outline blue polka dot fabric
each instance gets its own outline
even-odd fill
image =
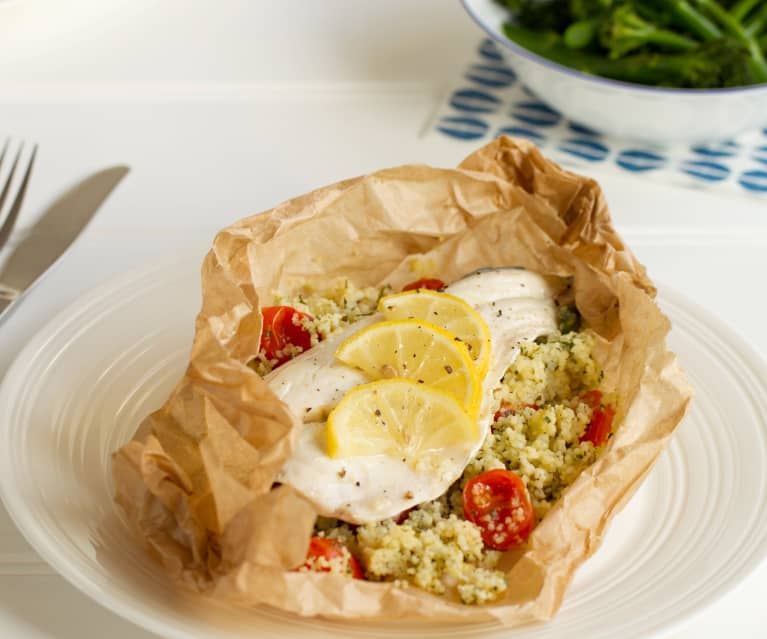
[[[590,165],[613,169],[620,172],[663,179],[687,186],[735,189],[744,194],[767,197],[767,129],[747,133],[737,139],[689,147],[644,145],[612,138],[579,123],[567,120],[562,114],[541,101],[520,82],[516,73],[505,60],[501,49],[492,40],[484,40],[477,49],[475,57],[468,66],[460,82],[439,110],[429,133],[462,142],[486,142],[502,134],[531,140],[556,161],[579,168]]]

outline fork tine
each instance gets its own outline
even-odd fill
[[[12,231],[21,208],[36,156],[37,149],[37,145],[35,145],[29,158],[27,167],[15,198],[7,215],[0,228],[0,248],[5,244]],[[8,183],[0,196],[0,207],[1,207],[12,176],[18,162],[21,151],[20,149],[14,161]]]
[[[19,148],[2,191],[0,194],[0,211],[1,211],[4,203],[9,191],[21,153],[23,149],[23,143]],[[4,145],[2,152],[0,155],[0,165],[1,167],[9,145],[9,140],[7,139]]]
[[[6,138],[5,142],[3,146],[2,152],[0,152],[0,166],[1,168],[3,162],[10,143],[10,138]]]

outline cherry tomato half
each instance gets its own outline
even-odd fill
[[[581,399],[592,407],[592,418],[586,430],[580,439],[581,442],[586,441],[590,441],[596,446],[601,446],[606,443],[612,430],[612,427],[615,415],[615,410],[613,407],[601,404],[603,395],[599,390],[592,390],[584,394]]]
[[[497,550],[504,550],[523,544],[529,536],[534,526],[535,520],[534,512],[525,485],[519,476],[513,472],[503,469],[494,469],[480,474],[467,482],[463,490],[464,517],[480,528],[483,541],[486,547]]]
[[[315,536],[311,538],[309,548],[307,554],[307,562],[302,566],[317,572],[330,572],[330,567],[318,567],[313,560],[323,558],[328,561],[344,557],[345,545],[336,540]],[[350,552],[348,566],[351,576],[356,579],[364,579],[364,573],[359,562]]]
[[[311,319],[309,316],[289,306],[275,306],[262,308],[263,322],[260,348],[264,353],[267,359],[276,360],[278,366],[291,359],[291,355],[284,352],[288,346],[296,346],[305,351],[311,347],[311,334],[298,322],[303,319]]]
[[[435,278],[422,278],[404,286],[402,290],[405,291],[421,289],[440,290],[446,287],[444,282]]]

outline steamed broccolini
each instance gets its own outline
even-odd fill
[[[709,89],[710,88],[739,86],[756,83],[749,61],[748,51],[738,42],[731,39],[723,38],[706,43],[687,53],[671,54],[652,52],[638,53],[615,59],[592,53],[573,50],[564,45],[561,37],[554,33],[537,33],[508,23],[504,28],[507,36],[528,50],[563,65],[584,72],[626,82],[669,87]]]
[[[526,49],[566,66],[590,73],[628,82],[671,87],[707,89],[767,83],[767,0],[497,0],[510,10],[513,19],[505,27],[506,35]]]

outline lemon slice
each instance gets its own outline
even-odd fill
[[[380,300],[378,309],[387,320],[412,319],[426,320],[444,329],[458,337],[468,346],[470,355],[475,363],[480,378],[484,377],[489,367],[491,344],[489,329],[480,314],[462,299],[446,293],[423,289],[416,291],[408,291],[387,296]]]
[[[327,453],[333,458],[384,454],[401,459],[415,467],[431,453],[459,445],[473,445],[479,437],[479,430],[475,421],[467,415],[462,406],[450,395],[440,390],[406,379],[386,379],[358,386],[348,393],[329,415],[327,423]]]
[[[421,320],[395,320],[375,323],[354,334],[341,343],[335,354],[340,361],[360,370],[373,380],[385,378],[403,378],[440,389],[455,397],[468,413],[476,413],[479,407],[481,388],[480,381],[466,345],[454,335],[435,325]]]

